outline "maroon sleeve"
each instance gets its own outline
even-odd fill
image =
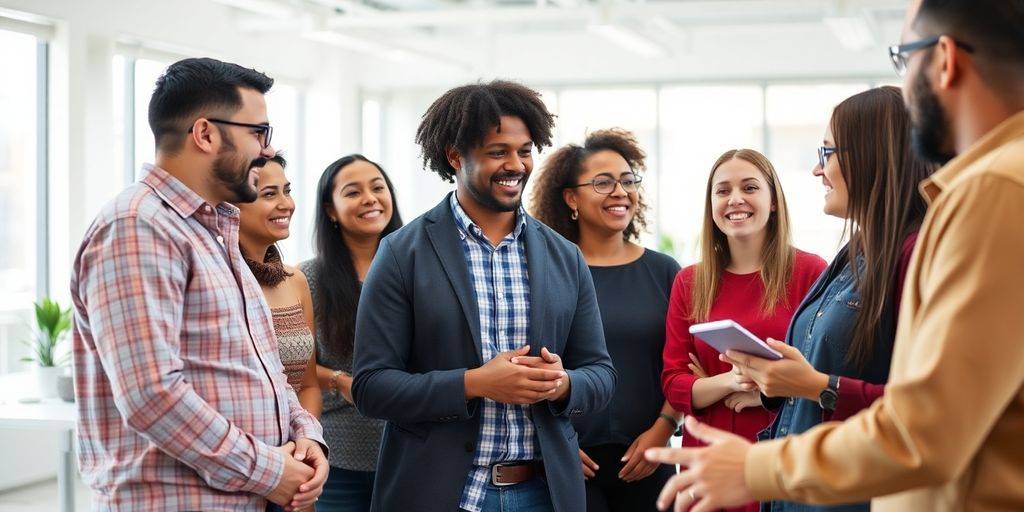
[[[835,411],[831,413],[823,410],[822,421],[843,421],[869,406],[884,394],[885,385],[869,383],[861,380],[845,377],[839,377],[839,383],[838,398]]]
[[[905,239],[902,247],[900,256],[897,267],[896,281],[894,291],[894,299],[895,311],[898,315],[901,306],[901,302],[905,279],[913,252],[917,240],[918,232],[914,231]]]

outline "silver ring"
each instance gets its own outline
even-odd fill
[[[691,501],[696,501],[696,497],[693,489],[692,487],[687,490],[688,494],[691,499]]]

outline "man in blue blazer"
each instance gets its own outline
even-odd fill
[[[431,105],[416,133],[426,166],[458,186],[433,209],[383,240],[363,286],[356,323],[353,394],[358,409],[367,416],[387,419],[371,506],[374,511],[584,511],[586,505],[577,438],[569,418],[602,409],[612,397],[616,376],[607,352],[590,272],[576,247],[525,213],[521,205],[523,188],[532,170],[534,147],[549,146],[553,119],[536,92],[513,82],[497,81],[454,88]]]

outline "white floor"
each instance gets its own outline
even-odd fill
[[[0,512],[58,512],[57,487],[57,481],[55,479],[35,484],[0,493]],[[76,479],[75,496],[75,512],[88,512],[90,508],[90,502],[91,492],[82,482]]]

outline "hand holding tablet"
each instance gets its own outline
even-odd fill
[[[733,320],[722,320],[691,325],[688,331],[723,354],[729,350],[733,350],[746,353],[770,360],[778,360],[783,358],[782,354],[754,335]]]

